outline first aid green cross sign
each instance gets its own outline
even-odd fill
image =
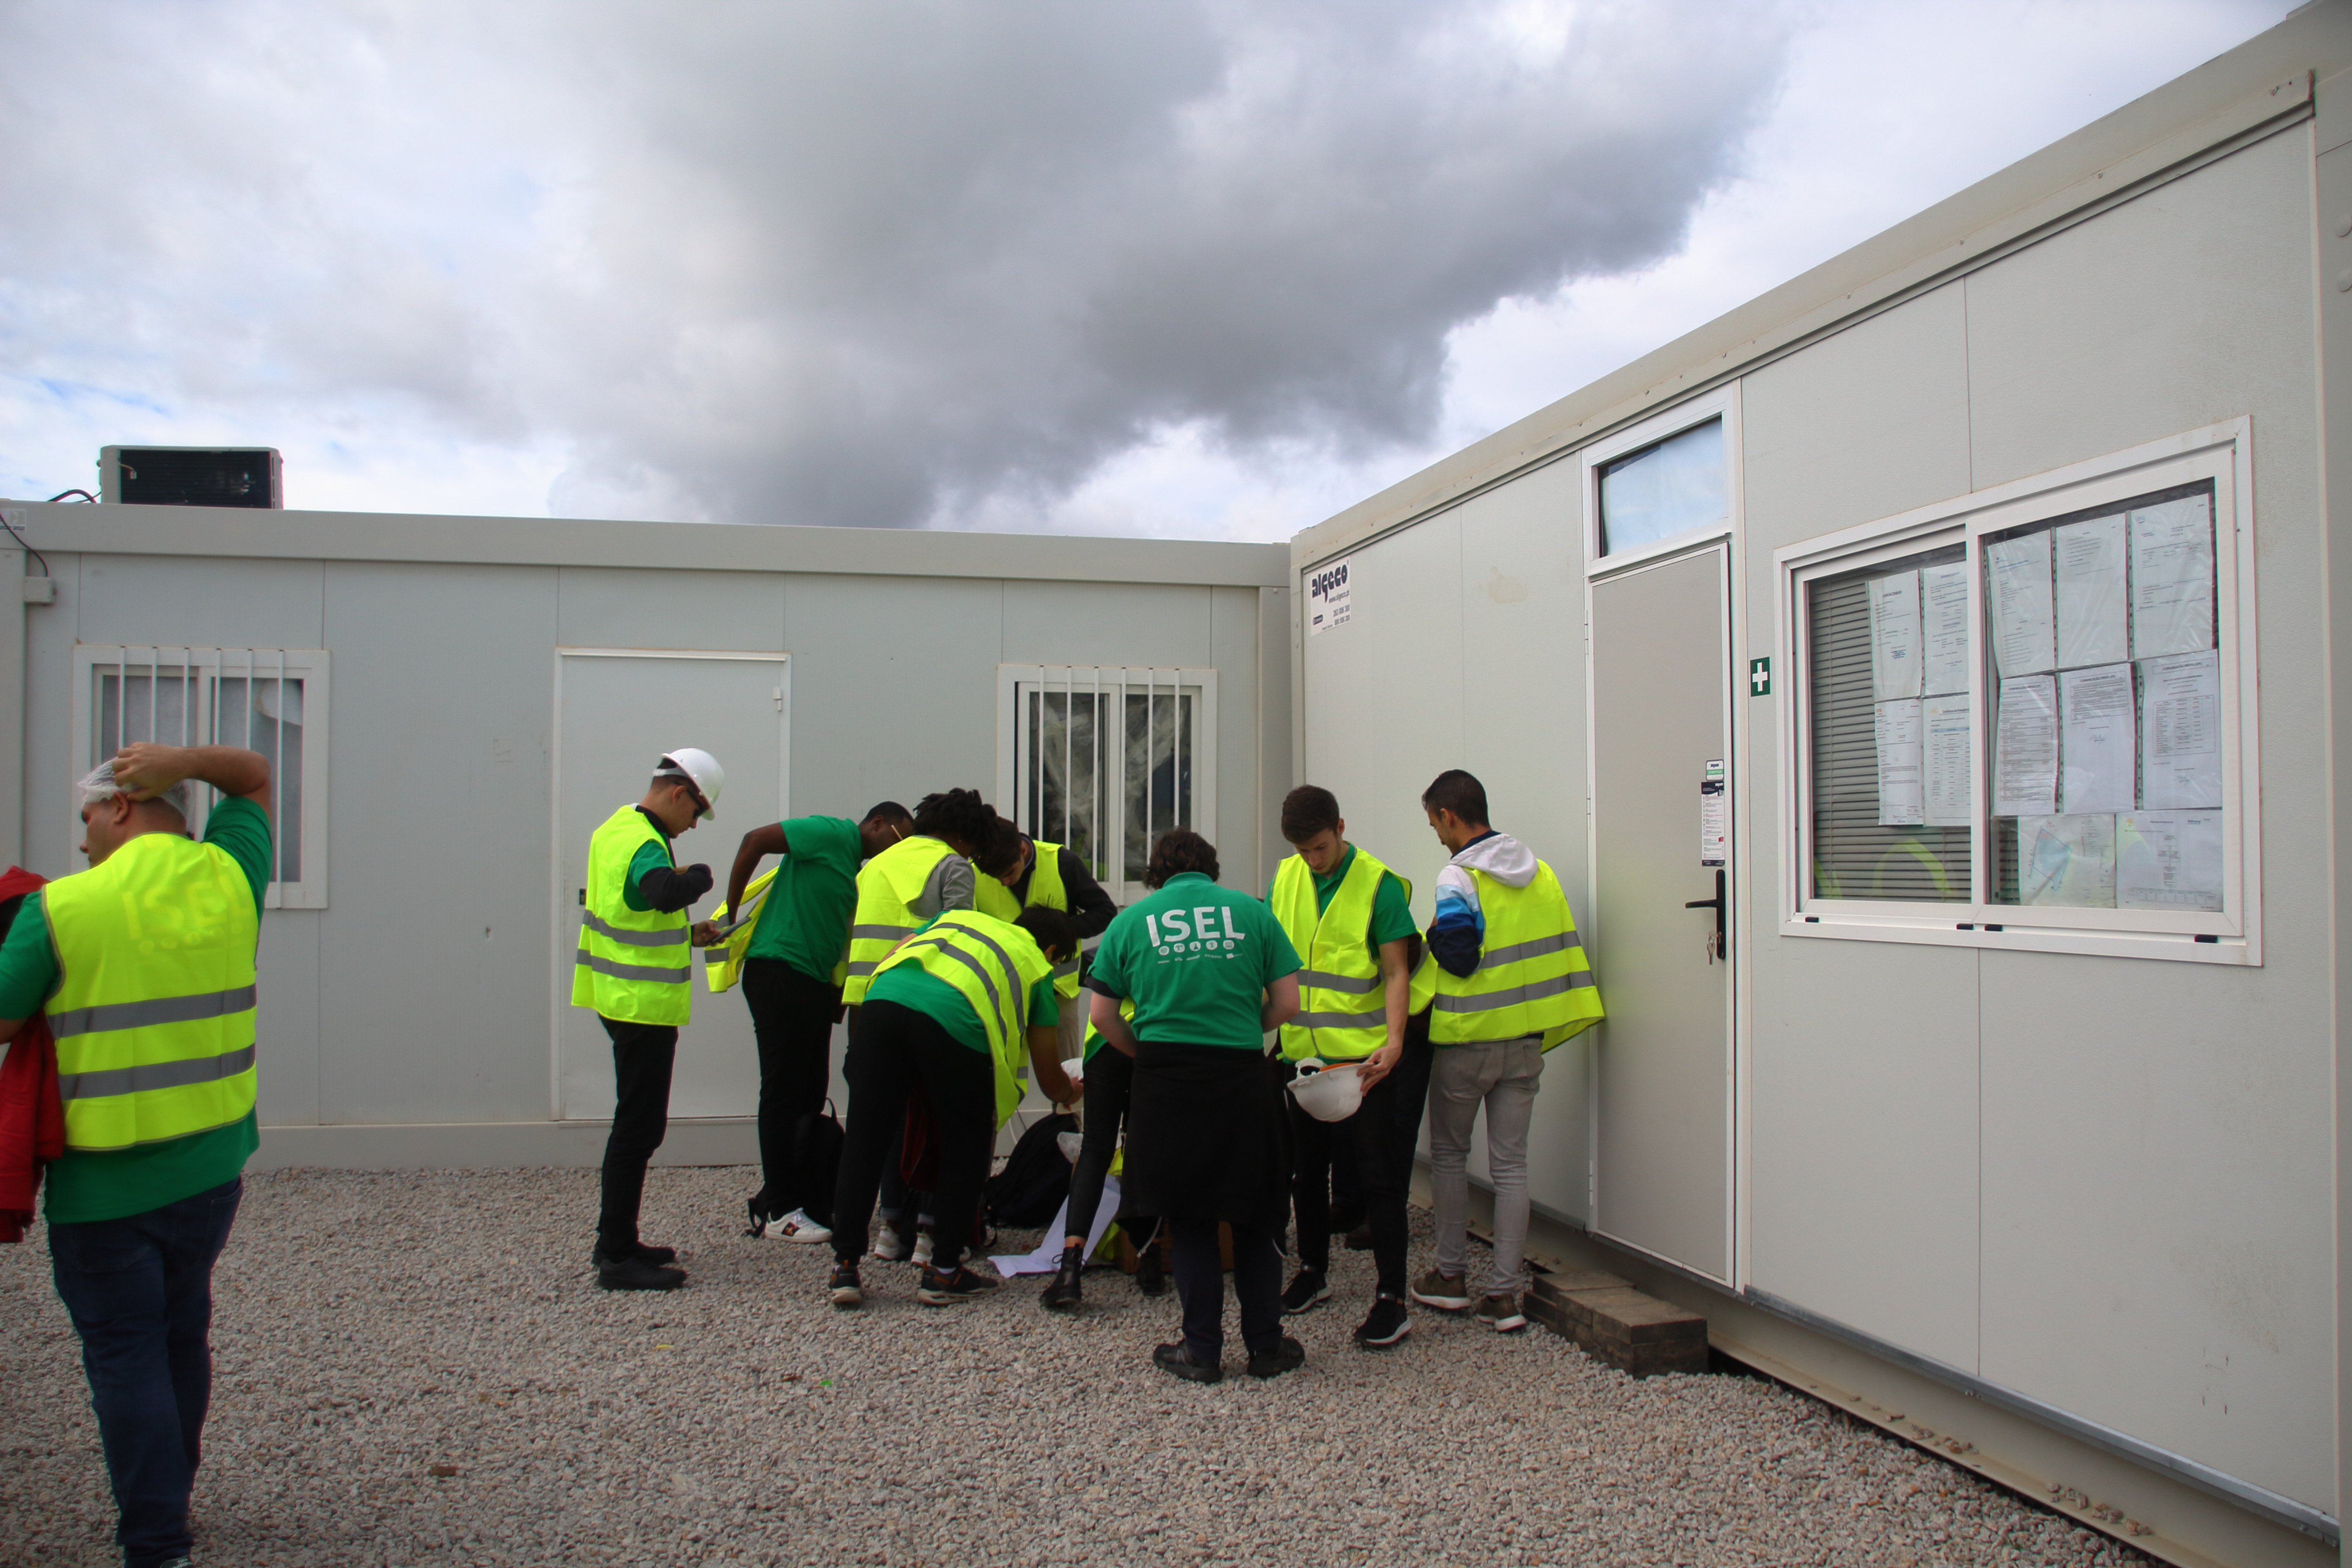
[[[1752,658],[1748,665],[1748,679],[1751,696],[1762,697],[1770,694],[1770,662],[1769,657]]]

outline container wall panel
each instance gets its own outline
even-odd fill
[[[784,597],[782,576],[771,574],[664,571],[656,573],[567,565],[560,571],[558,641],[568,647],[616,647],[767,652],[784,650]]]
[[[1217,589],[1187,584],[1103,584],[1081,583],[1006,581],[1002,585],[1002,628],[999,658],[1003,662],[1055,665],[1118,665],[1197,668],[1219,662],[1212,658],[1212,602]]]

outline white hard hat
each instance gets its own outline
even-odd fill
[[[724,771],[714,757],[699,748],[688,747],[672,750],[663,754],[655,773],[656,778],[682,778],[689,782],[701,795],[706,806],[698,815],[701,820],[715,820],[715,808],[724,785]]]

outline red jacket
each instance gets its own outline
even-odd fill
[[[37,1014],[19,1029],[0,1065],[0,1242],[20,1242],[34,1216],[36,1197],[45,1164],[61,1156],[64,1149],[64,1125],[54,1044],[44,1015]],[[0,875],[0,900],[31,893],[42,886],[46,879],[13,866]]]

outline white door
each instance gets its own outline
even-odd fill
[[[748,829],[786,816],[788,665],[785,655],[671,654],[565,649],[557,656],[556,803],[554,1109],[560,1119],[608,1120],[616,1099],[610,1043],[593,1010],[569,1005],[588,840],[616,808],[643,798],[657,759],[670,747],[698,746],[717,757],[727,776],[716,822],[700,823],[674,842],[679,864],[708,863],[719,886],[691,910],[699,919],[718,906],[737,844]],[[739,992],[713,994],[706,988],[698,959],[692,967],[692,1020],[681,1032],[670,1101],[673,1117],[742,1117],[755,1113],[759,1075],[749,1016]]]

